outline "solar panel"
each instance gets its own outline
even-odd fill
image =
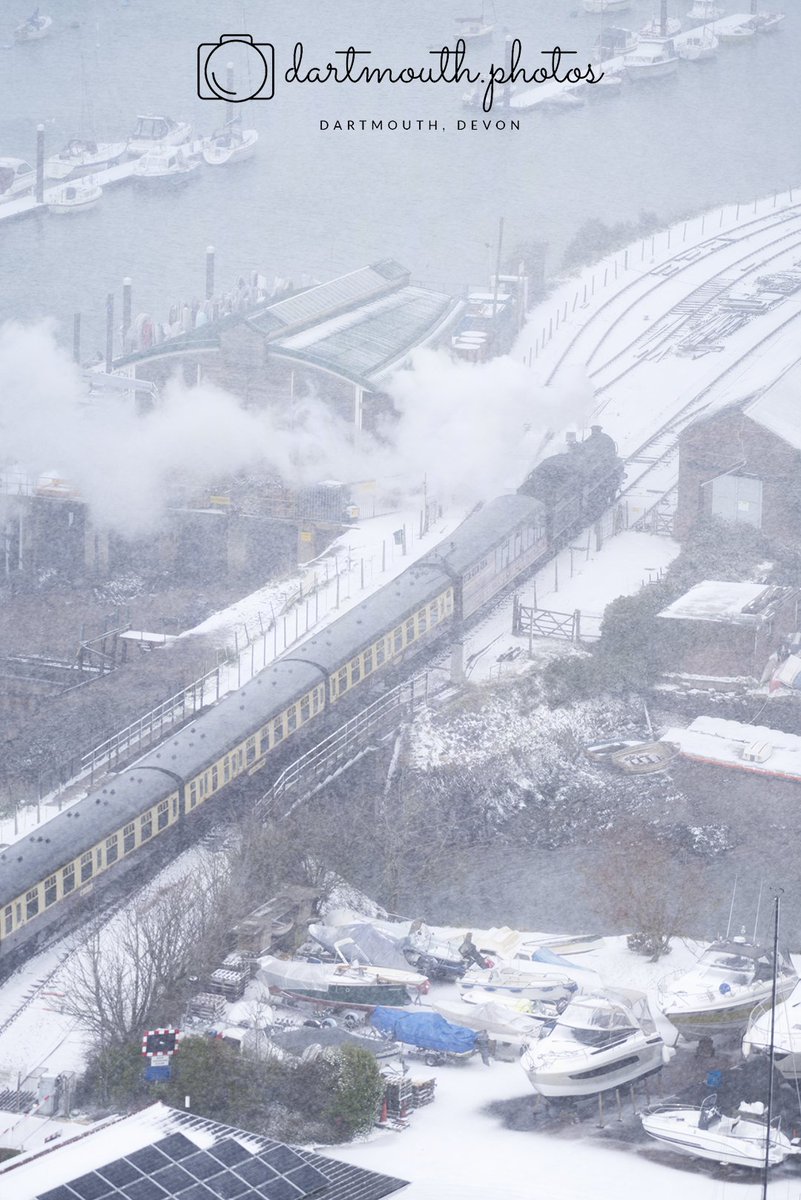
[[[156,1147],[170,1158],[179,1161],[197,1152],[197,1146],[181,1133],[175,1133],[155,1143]]]
[[[149,1175],[168,1164],[168,1160],[155,1145],[151,1145],[126,1156],[127,1161],[139,1169],[144,1174]]]
[[[76,1200],[76,1194],[66,1186],[62,1185],[41,1195],[36,1200]]]
[[[169,1166],[156,1172],[152,1177],[155,1182],[159,1184],[169,1193],[177,1192],[190,1186],[195,1181],[192,1176],[176,1163],[173,1163]]]
[[[281,1144],[273,1149],[263,1152],[259,1157],[281,1173],[287,1172],[304,1164],[303,1158],[287,1146]]]
[[[256,1186],[276,1177],[278,1173],[274,1168],[258,1158],[254,1158],[249,1161],[238,1165],[235,1169],[237,1174],[245,1180],[252,1186]]]
[[[98,1169],[97,1173],[117,1187],[121,1187],[141,1177],[141,1173],[128,1162],[124,1160],[117,1160]]]
[[[165,1190],[148,1178],[143,1178],[125,1186],[122,1190],[123,1195],[130,1200],[168,1200],[168,1194]]]
[[[286,1177],[291,1183],[302,1191],[303,1195],[311,1195],[325,1187],[329,1182],[325,1175],[311,1164],[306,1163],[299,1168],[288,1173]]]
[[[283,1177],[277,1177],[276,1179],[262,1186],[258,1190],[258,1195],[264,1198],[264,1200],[300,1200],[303,1194],[300,1190]]]
[[[250,1158],[252,1154],[232,1138],[227,1138],[209,1148],[209,1152],[227,1166],[231,1167]]]
[[[239,1197],[252,1193],[252,1187],[244,1180],[231,1172],[227,1172],[208,1181],[207,1187],[223,1200],[235,1200]]]
[[[71,1181],[69,1186],[83,1200],[98,1200],[109,1193],[111,1189],[108,1182],[94,1173],[89,1173]]]
[[[201,1151],[190,1157],[184,1159],[180,1165],[196,1179],[202,1181],[221,1172],[221,1163],[205,1151]]]
[[[179,1194],[178,1200],[219,1200],[203,1183],[195,1183],[188,1189]]]

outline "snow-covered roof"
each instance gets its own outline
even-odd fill
[[[801,410],[801,363],[787,372],[776,382],[744,405],[743,411],[748,417],[779,437],[790,445],[801,451],[801,421],[799,417]]]
[[[356,1195],[367,1200],[377,1200],[406,1186],[405,1181],[376,1173],[175,1110],[158,1103],[132,1115],[99,1122],[81,1134],[40,1151],[19,1155],[0,1164],[0,1195],[18,1200],[56,1200],[78,1200],[91,1196],[103,1200],[99,1192],[107,1187],[108,1198],[131,1194],[136,1181],[164,1180],[146,1194],[168,1198],[187,1188],[197,1191],[200,1178],[220,1187],[213,1195],[241,1195],[242,1179],[252,1183],[247,1195],[267,1195],[252,1182],[263,1175],[273,1181],[285,1179],[280,1195],[301,1197],[312,1193],[321,1200],[345,1200]],[[210,1177],[207,1162],[219,1169],[217,1175]],[[221,1182],[225,1176],[232,1176],[227,1187]],[[198,1163],[194,1184],[192,1163]],[[115,1182],[127,1189],[118,1193]]]
[[[686,728],[670,728],[662,735],[662,740],[678,746],[681,754],[690,759],[727,767],[731,767],[795,781],[801,781],[801,737],[769,728],[712,717],[698,717]],[[758,748],[754,761],[744,756],[752,746]]]
[[[658,617],[673,619],[717,622],[746,625],[758,625],[775,610],[777,603],[784,600],[793,589],[773,587],[746,581],[717,581],[705,580],[695,586],[660,612]]]

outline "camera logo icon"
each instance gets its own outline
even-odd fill
[[[250,100],[270,100],[274,94],[274,45],[267,43],[255,43],[249,34],[221,35],[217,43],[199,44],[197,63],[197,95],[202,99],[227,101],[231,103],[240,103]]]

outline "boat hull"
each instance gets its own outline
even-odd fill
[[[681,1010],[671,1007],[669,1002],[661,1008],[662,1013],[686,1040],[698,1040],[704,1037],[732,1035],[742,1032],[747,1025],[755,1006],[765,999],[765,994],[738,998],[730,1005],[704,1009],[700,1008]],[[783,1002],[791,993],[798,981],[794,980],[779,981],[777,992],[778,1000]]]
[[[698,1125],[699,1109],[690,1109],[642,1115],[643,1128],[648,1135],[673,1150],[686,1156],[759,1170],[763,1168],[765,1157],[765,1125],[758,1122],[741,1119],[736,1123],[739,1130],[737,1136],[714,1130],[701,1130]],[[779,1165],[794,1150],[788,1140],[780,1133],[772,1131],[769,1166]],[[725,1129],[730,1129],[732,1123],[727,1122]]]
[[[643,1045],[617,1047],[615,1052],[603,1051],[577,1056],[571,1061],[566,1057],[558,1064],[541,1059],[530,1051],[523,1055],[521,1063],[533,1089],[547,1098],[565,1098],[591,1095],[610,1090],[655,1073],[663,1068],[662,1038],[656,1038]]]
[[[404,1007],[410,1003],[409,995],[405,987],[374,984],[343,984],[333,984],[326,988],[305,987],[301,985],[276,988],[275,990],[292,999],[334,1006],[344,1006],[356,1008],[372,1008],[377,1006]]]

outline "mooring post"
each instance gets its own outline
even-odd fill
[[[131,325],[132,301],[132,281],[130,277],[125,277],[122,282],[122,332],[123,352],[125,348],[126,337]]]
[[[206,277],[205,298],[210,301],[214,294],[215,256],[215,250],[213,245],[208,245],[206,251]]]
[[[105,365],[106,373],[111,374],[113,363],[114,314],[114,297],[113,293],[108,293],[106,304],[106,342]]]
[[[44,132],[45,128],[43,124],[38,124],[36,131],[37,135],[36,152],[36,172],[35,197],[37,204],[42,204],[44,200]]]

